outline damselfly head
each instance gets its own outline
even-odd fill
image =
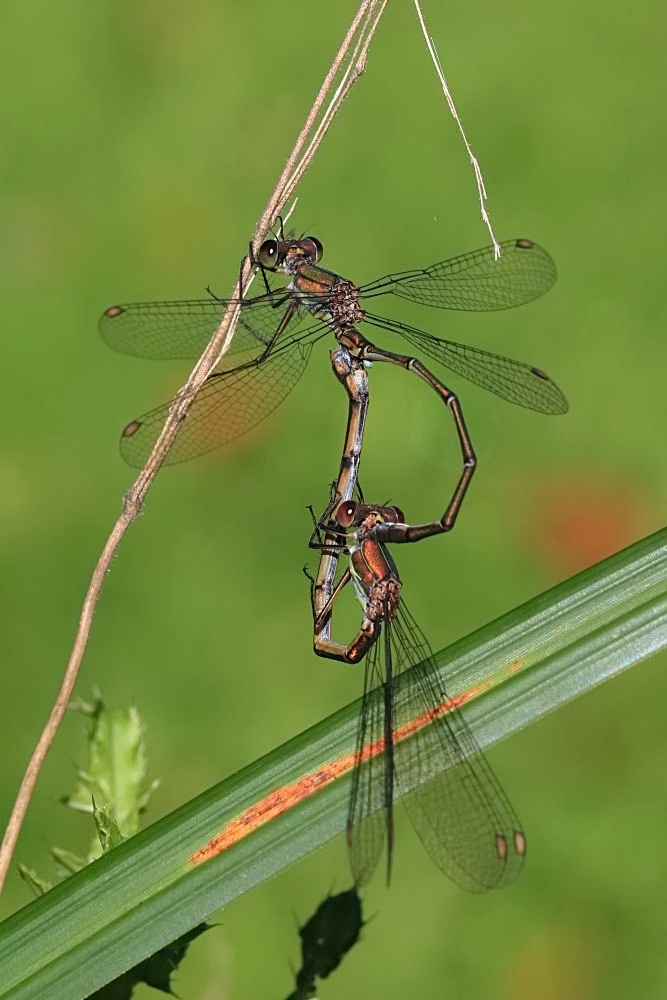
[[[298,262],[316,263],[322,258],[323,248],[321,243],[315,236],[308,236],[300,239],[279,240],[274,238],[267,239],[262,243],[256,256],[256,260],[263,269],[272,271],[281,270],[292,271]]]
[[[385,506],[356,502],[350,501],[342,501],[334,510],[332,516],[344,529],[353,525],[358,526],[362,525],[371,516],[375,522],[398,523],[405,523],[405,517],[402,509],[396,506]]]

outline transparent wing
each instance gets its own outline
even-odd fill
[[[569,405],[563,393],[554,381],[542,370],[534,366],[471,346],[435,337],[423,331],[404,323],[366,313],[365,321],[369,324],[401,335],[425,354],[451,370],[508,401],[545,414],[561,414],[567,412]]]
[[[231,300],[209,299],[137,303],[113,306],[106,310],[99,322],[100,335],[108,345],[119,352],[152,359],[193,359],[199,357],[218,326],[222,315]],[[281,289],[273,293],[242,301],[240,318],[228,354],[255,349],[259,354],[271,340],[292,298],[290,294]],[[290,332],[296,329],[304,314],[300,312],[288,325]]]
[[[224,445],[245,433],[265,419],[282,401],[294,386],[305,369],[314,341],[305,337],[278,345],[264,361],[253,360],[229,370],[213,373],[204,384],[193,404],[166,459],[166,464],[173,464],[190,459]],[[121,437],[120,448],[124,460],[133,467],[142,467],[154,445],[168,414],[171,401],[150,411],[128,424]]]
[[[415,665],[400,675],[395,686],[394,713],[394,742],[397,797],[401,795],[417,833],[436,864],[453,880],[467,890],[477,892],[504,885],[516,877],[522,865],[525,852],[525,838],[517,818],[504,792],[460,712],[449,699],[438,676],[437,668],[429,644],[403,604],[391,625],[396,664]]]
[[[347,824],[347,836],[349,861],[356,888],[360,888],[369,880],[381,857],[386,833],[385,788],[384,717],[382,649],[384,644],[381,638],[372,647],[365,659],[364,689],[357,734],[356,761],[353,772]]]
[[[501,255],[497,260],[492,246],[479,249],[435,264],[426,268],[386,275],[362,287],[361,291],[364,298],[385,294],[393,294],[423,304],[440,308],[471,311],[488,311],[508,309],[530,301],[544,294],[556,281],[557,269],[553,260],[544,248],[528,239],[514,239],[500,243]]]

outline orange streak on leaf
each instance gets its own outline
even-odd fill
[[[190,863],[197,864],[206,861],[230,848],[264,825],[328,785],[358,764],[384,753],[384,738],[363,747],[358,760],[356,753],[347,754],[290,784],[276,788],[227,824],[220,832],[190,857]],[[446,714],[478,696],[492,686],[492,681],[487,681],[459,695],[447,699],[430,710],[394,730],[394,743],[407,738],[439,717]],[[510,666],[509,671],[519,669],[522,661],[517,661]]]
[[[335,761],[305,776],[290,784],[276,788],[226,825],[216,836],[189,858],[190,862],[196,865],[221,853],[240,841],[266,823],[274,819],[332,782],[354,766],[355,754],[348,754]]]

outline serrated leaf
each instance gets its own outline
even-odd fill
[[[93,816],[100,844],[103,852],[110,850],[121,843],[127,838],[123,836],[117,823],[113,811],[112,806],[107,804],[103,805],[98,808],[93,799]]]
[[[201,923],[184,934],[175,941],[167,945],[113,981],[89,996],[86,1000],[130,1000],[136,986],[142,983],[169,995],[175,996],[172,986],[171,978],[184,958],[190,943],[207,930],[211,925]]]
[[[92,722],[88,735],[88,767],[78,771],[79,785],[75,793],[64,801],[70,808],[92,812],[92,799],[96,800],[98,808],[109,807],[121,836],[126,838],[138,831],[139,815],[145,807],[151,787],[146,784],[146,755],[144,741],[144,726],[137,711],[133,706],[126,710],[107,711],[99,701],[91,713]]]
[[[88,862],[88,860],[64,849],[55,847],[50,851],[53,857],[60,869],[59,873],[62,877],[66,877],[84,867]]]
[[[96,822],[99,836],[90,843],[89,860],[99,856],[102,851],[134,834],[139,828],[139,819],[157,785],[157,780],[147,784],[146,771],[147,767],[143,723],[135,707],[109,712],[98,691],[92,704],[79,700],[74,707],[91,721],[87,734],[88,755],[87,768],[77,768],[78,787],[73,795],[62,797],[60,801],[71,809],[87,813],[95,813],[93,802],[97,804]]]
[[[52,888],[52,883],[43,879],[33,870],[23,864],[19,863],[18,868],[18,873],[21,878],[31,889],[36,896],[40,896]]]

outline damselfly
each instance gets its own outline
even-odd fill
[[[564,413],[569,406],[559,388],[542,369],[479,349],[434,336],[408,324],[374,314],[365,307],[372,298],[389,294],[437,308],[478,311],[507,309],[530,301],[548,291],[557,276],[554,262],[544,249],[528,239],[513,239],[502,244],[499,260],[490,246],[420,269],[390,274],[359,287],[319,265],[323,245],[313,236],[300,239],[266,239],[253,262],[260,268],[266,289],[262,295],[241,300],[239,322],[230,351],[199,392],[166,460],[171,463],[183,461],[228,443],[259,423],[285,398],[304,370],[314,344],[328,333],[361,362],[388,362],[414,372],[434,390],[452,413],[464,461],[457,505],[451,513],[451,527],[475,467],[475,456],[457,397],[416,358],[379,348],[357,329],[361,323],[400,335],[416,348],[453,371],[508,400],[546,414]],[[118,305],[106,310],[99,325],[103,338],[113,349],[148,358],[197,358],[212,335],[228,302],[211,296],[204,300]],[[170,404],[165,404],[130,422],[122,433],[121,452],[129,465],[143,466],[165,420]],[[271,288],[271,273],[285,276],[289,283]]]
[[[458,708],[458,700],[447,695],[429,644],[401,599],[401,581],[395,564],[385,545],[372,537],[378,528],[387,524],[401,525],[405,520],[400,508],[344,500],[331,504],[313,533],[312,547],[330,549],[330,538],[338,537],[338,551],[348,555],[349,564],[322,610],[313,603],[316,654],[355,664],[365,657],[364,686],[347,823],[347,836],[351,868],[357,888],[368,881],[387,842],[387,880],[391,873],[394,839],[394,800],[402,797],[417,833],[437,865],[456,882],[472,892],[507,885],[520,871],[527,843],[515,813]],[[339,594],[351,580],[364,611],[360,630],[347,645],[322,637]]]

